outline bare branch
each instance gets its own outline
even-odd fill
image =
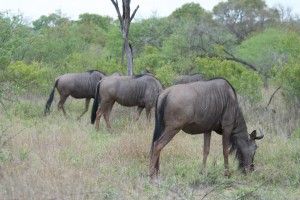
[[[139,7],[139,4],[134,11],[130,18],[130,23],[132,21]]]
[[[224,52],[233,58],[235,58],[235,56],[231,53],[225,49],[223,49]]]
[[[237,62],[242,64],[248,68],[258,73],[258,74],[262,74],[258,68],[251,64],[245,61],[238,58],[232,57],[221,57],[221,59],[229,60]],[[216,57],[220,57],[219,55],[215,54],[207,54],[203,55],[198,55],[201,57],[205,57],[207,56],[211,58]]]
[[[129,20],[130,18],[130,0],[122,0],[123,4],[123,19],[125,19]]]
[[[280,85],[274,92],[271,96],[271,97],[268,104],[267,103],[266,109],[268,107],[272,100],[277,91],[282,87]]]
[[[118,1],[116,0],[111,0],[111,1],[113,4],[117,12],[118,18],[120,22],[122,28],[122,19],[118,4]]]
[[[211,191],[206,192],[206,194],[200,199],[203,200],[204,199],[211,193],[216,189],[224,184],[228,183],[228,181],[224,181],[220,183],[210,190]]]
[[[251,64],[245,61],[238,58],[232,57],[231,58],[229,57],[224,58],[227,60],[231,60],[242,64],[251,69],[259,74],[261,74],[260,70],[258,70],[258,68]]]

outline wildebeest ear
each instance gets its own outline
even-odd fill
[[[261,131],[260,130],[261,134],[260,136],[257,136],[257,133],[255,129],[250,135],[252,141],[253,140],[259,140],[263,138],[264,137],[264,133]]]
[[[250,135],[251,140],[255,140],[256,138],[257,133],[255,129]]]

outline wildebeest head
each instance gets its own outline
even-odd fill
[[[239,163],[239,169],[241,169],[246,173],[251,172],[249,171],[254,171],[254,167],[253,160],[254,162],[254,157],[257,147],[255,140],[258,140],[263,138],[264,137],[264,133],[259,136],[257,136],[257,132],[255,129],[251,134],[247,134],[248,136],[248,138],[241,138],[245,136],[243,136],[237,135],[233,137],[236,137],[236,146],[237,144],[236,158],[238,159]]]

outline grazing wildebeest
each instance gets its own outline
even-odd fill
[[[113,73],[109,76],[121,76],[123,75],[119,72],[117,71]]]
[[[50,112],[49,111],[52,102],[54,98],[55,87],[58,91],[60,95],[60,99],[58,105],[58,109],[62,109],[64,114],[65,116],[66,114],[64,107],[64,104],[69,95],[77,99],[85,98],[86,99],[85,108],[83,112],[78,118],[78,119],[82,116],[87,112],[90,100],[90,99],[95,97],[97,83],[103,78],[105,77],[105,73],[95,70],[89,70],[89,71],[82,73],[71,73],[60,76],[56,79],[55,83],[45,107],[44,113],[45,115]]]
[[[145,69],[141,71],[141,74],[148,74],[152,75],[152,74],[149,70]]]
[[[136,121],[139,117],[141,112],[145,108],[147,117],[150,122],[150,112],[152,108],[155,104],[157,97],[162,90],[163,89],[162,85],[158,79],[151,75],[145,74],[147,75],[130,76],[106,77],[100,81],[97,87],[96,94],[93,106],[91,118],[92,125],[96,121],[96,129],[99,130],[100,119],[103,113],[106,123],[107,128],[111,133],[111,128],[109,120],[110,113],[115,102],[117,102],[121,105],[128,107],[134,106],[138,106],[137,111],[137,116]]]
[[[154,177],[158,174],[159,168],[159,160],[160,152],[177,133],[181,130],[189,134],[197,134],[204,133],[203,165],[200,172],[203,172],[209,152],[210,146],[211,131],[214,131],[222,136],[223,151],[225,171],[225,176],[230,176],[228,161],[228,153],[236,150],[236,156],[239,162],[239,167],[247,172],[254,169],[253,161],[256,148],[255,140],[261,139],[264,135],[256,136],[256,131],[253,131],[249,136],[243,115],[239,106],[236,93],[232,86],[224,79],[219,78],[206,81],[201,81],[185,84],[181,84],[173,86],[163,91],[158,97],[155,109],[155,127],[153,137],[149,170],[150,177]]]
[[[203,74],[197,73],[195,74],[189,75],[185,75],[181,77],[178,81],[175,82],[175,84],[183,84],[199,81],[203,81],[205,77],[205,75]]]

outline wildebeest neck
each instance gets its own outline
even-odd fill
[[[236,116],[235,120],[236,118],[235,125],[233,131],[233,135],[243,135],[247,136],[248,132],[247,134],[247,128],[245,120],[240,107],[238,107],[236,111]]]

